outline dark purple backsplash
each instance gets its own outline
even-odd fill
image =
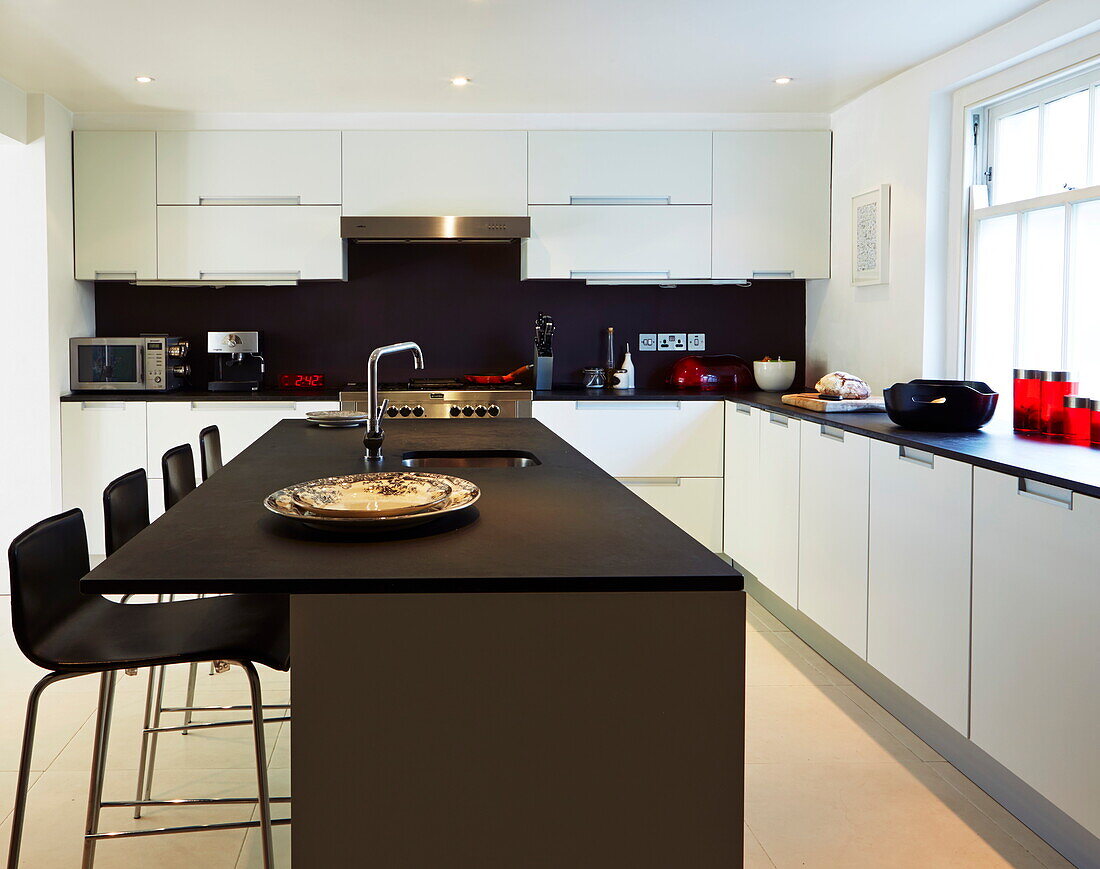
[[[98,283],[95,302],[97,334],[106,337],[165,331],[192,341],[193,385],[202,389],[207,379],[206,331],[259,330],[271,388],[278,373],[324,373],[330,386],[365,378],[368,351],[381,344],[413,339],[423,347],[429,376],[505,373],[531,360],[535,314],[543,309],[555,318],[555,382],[576,384],[581,368],[603,364],[605,327],[615,327],[618,359],[627,341],[635,352],[639,332],[705,332],[708,353],[735,353],[749,360],[769,354],[798,360],[797,384],[802,383],[805,339],[805,287],[802,281],[755,281],[752,286],[588,286],[578,281],[519,281],[519,244],[349,244],[349,282],[305,282],[293,287],[171,288]],[[660,351],[633,354],[638,386],[663,386],[669,366],[683,353]],[[399,380],[411,375],[411,359],[398,357],[383,362],[382,379]]]

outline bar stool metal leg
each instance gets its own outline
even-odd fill
[[[115,671],[107,671],[102,674],[90,776],[89,793],[86,821],[86,835],[83,848],[82,869],[92,869],[97,840],[91,836],[97,831],[102,802],[104,782],[116,677]]]
[[[258,787],[258,804],[264,869],[273,869],[274,863],[271,809],[264,727],[264,717],[260,679],[255,666],[249,662],[239,662],[248,677],[251,698]]]
[[[147,755],[144,762],[144,784],[139,777],[139,790],[137,799],[149,800],[151,796],[152,782],[159,734],[155,728],[160,728],[161,712],[163,701],[166,666],[159,666],[156,681],[156,690],[150,725],[154,732],[149,734]],[[135,812],[135,817],[140,817],[140,805]],[[143,734],[143,747],[145,744],[145,734]]]
[[[143,798],[143,784],[145,776],[149,735],[149,729],[152,725],[151,722],[156,683],[157,668],[150,668],[149,672],[145,706],[143,718],[143,728],[141,740],[135,799],[139,801]],[[141,805],[135,807],[133,817],[138,820],[141,816]]]
[[[44,689],[55,682],[82,674],[53,672],[42,678],[31,690],[28,700],[14,804],[12,812],[12,822],[7,869],[17,869],[20,855],[22,834],[24,826],[28,793],[28,788],[39,702]]]
[[[192,662],[189,666],[189,673],[185,707],[193,707],[195,694],[198,666],[198,662]],[[184,714],[184,724],[188,726],[191,722],[193,713],[190,710]],[[183,729],[182,735],[188,735],[188,729]]]

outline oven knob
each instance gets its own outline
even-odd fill
[[[458,417],[461,413],[461,409],[457,406],[451,406],[449,412],[451,417]]]
[[[473,416],[474,410],[471,406],[467,405],[461,410],[464,416],[468,417]]]
[[[153,377],[154,382],[158,384],[162,382],[162,378],[158,375]]]
[[[499,415],[501,411],[500,406],[493,404],[488,407],[488,413],[491,417],[495,417]]]
[[[475,412],[479,417],[484,417],[487,412],[487,407],[480,405],[476,407]]]
[[[392,418],[397,416],[399,411],[396,407],[391,406],[386,410],[387,416]]]
[[[412,409],[407,405],[400,407],[399,413],[403,417],[407,417],[411,415]]]
[[[412,409],[413,415],[417,417],[421,417],[425,415],[425,410],[422,406],[418,405]]]

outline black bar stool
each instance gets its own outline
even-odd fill
[[[203,482],[207,481],[211,475],[223,467],[220,432],[216,424],[201,429],[199,436],[201,471],[201,478]]]
[[[162,469],[164,492],[164,504],[166,512],[197,486],[195,474],[193,452],[189,444],[183,444],[167,451],[162,458]]]
[[[13,632],[20,649],[30,661],[51,671],[30,690],[13,813],[8,868],[18,867],[38,706],[42,691],[54,682],[90,673],[102,673],[94,740],[82,868],[90,869],[99,839],[223,829],[261,828],[264,869],[273,867],[272,823],[270,811],[271,802],[289,802],[289,797],[272,798],[269,794],[261,685],[255,663],[285,671],[289,669],[289,604],[286,595],[231,595],[145,606],[123,605],[99,596],[81,594],[78,581],[89,571],[87,539],[82,511],[77,508],[44,520],[18,536],[9,547]],[[250,687],[258,796],[186,800],[103,801],[107,748],[117,670],[213,660],[230,660],[245,669]],[[121,832],[99,832],[101,808],[188,805],[217,803],[258,804],[260,820]],[[230,722],[215,722],[209,726],[227,726]]]

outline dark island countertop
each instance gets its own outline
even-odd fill
[[[532,452],[543,464],[525,468],[466,468],[452,472],[478,484],[483,492],[478,504],[452,518],[382,535],[335,535],[311,530],[269,513],[261,503],[267,494],[294,482],[364,471],[362,429],[323,429],[295,419],[281,422],[84,578],[81,588],[92,593],[225,592],[338,593],[740,590],[744,586],[737,572],[534,419],[513,420],[397,420],[386,423],[385,461],[369,470],[400,470],[403,451],[415,450],[517,449]]]

